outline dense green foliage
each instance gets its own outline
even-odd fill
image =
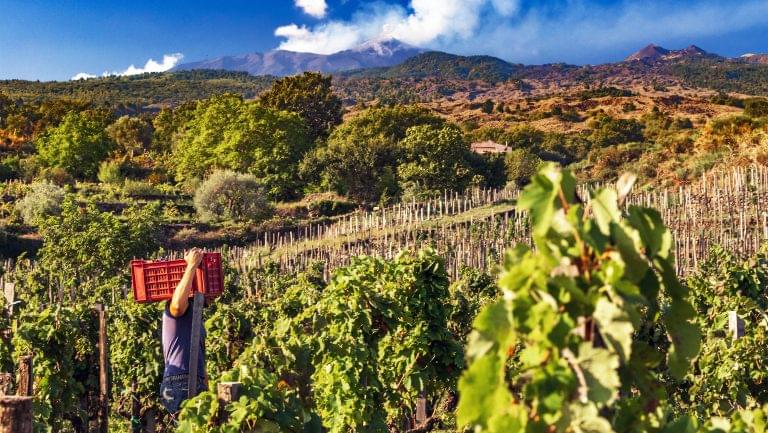
[[[375,108],[364,111],[335,130],[329,138],[327,146],[321,147],[302,163],[302,173],[305,178],[312,180],[323,188],[329,188],[363,202],[377,202],[399,196],[405,191],[414,195],[431,194],[447,189],[462,189],[468,186],[473,176],[473,164],[468,145],[459,129],[421,108],[406,106],[391,108]]]
[[[86,297],[92,300],[105,298],[107,294],[98,290],[113,289],[119,279],[119,272],[132,257],[146,257],[157,249],[157,241],[160,218],[159,205],[150,205],[142,207],[136,206],[126,211],[121,219],[111,213],[99,211],[92,203],[81,209],[72,198],[68,197],[62,204],[61,215],[48,217],[41,225],[41,234],[44,244],[40,252],[42,268],[62,286],[73,288],[71,296],[72,300]],[[108,282],[112,282],[112,287],[103,287]]]
[[[289,198],[298,195],[298,164],[302,157],[310,148],[311,143],[305,123],[298,115],[265,107],[257,103],[245,102],[241,97],[233,95],[223,95],[199,102],[190,120],[174,140],[174,160],[177,180],[184,180],[203,177],[214,169],[226,169],[254,174],[265,185],[270,195],[275,198]]]
[[[744,114],[755,118],[768,116],[768,99],[758,98],[749,98],[744,103]]]
[[[520,196],[519,207],[531,213],[535,250],[520,245],[509,252],[498,282],[505,296],[482,310],[476,319],[467,352],[470,362],[458,385],[462,397],[457,411],[458,423],[489,432],[647,431],[671,421],[660,370],[676,378],[684,377],[699,348],[699,327],[691,321],[696,313],[687,299],[688,289],[676,279],[672,253],[672,237],[655,210],[631,206],[623,218],[618,205],[631,186],[629,177],[615,189],[603,189],[592,193],[589,211],[576,199],[573,175],[549,165],[542,170]]]
[[[152,138],[153,131],[151,125],[144,119],[137,117],[122,116],[109,126],[106,131],[109,136],[119,147],[125,153],[132,156],[136,153],[141,153],[149,148]]]
[[[740,409],[759,409],[768,403],[768,392],[766,388],[768,377],[765,367],[768,343],[768,332],[765,313],[768,303],[765,288],[768,283],[768,258],[762,253],[747,261],[742,261],[718,246],[711,251],[710,255],[689,282],[694,306],[697,311],[697,321],[702,328],[708,330],[691,376],[680,385],[684,392],[679,392],[681,408],[703,418],[714,416],[727,416]],[[729,315],[731,311],[744,321],[744,336],[735,340],[729,324]]]
[[[14,331],[13,342],[16,356],[32,354],[34,358],[33,366],[36,382],[33,405],[35,433],[63,431],[68,420],[78,433],[87,431],[89,419],[94,414],[87,411],[83,401],[96,398],[95,390],[98,389],[98,371],[92,367],[98,364],[98,351],[93,343],[97,334],[93,310],[81,305],[76,307],[50,306],[38,312],[33,309],[26,310],[19,320],[20,327]]]
[[[43,163],[49,166],[63,169],[73,176],[81,178],[93,178],[96,174],[100,162],[105,159],[114,148],[114,142],[109,138],[104,129],[106,125],[103,119],[95,116],[88,112],[83,113],[70,113],[64,116],[60,125],[49,130],[37,140],[36,146]]]
[[[231,413],[228,423],[220,426],[211,425],[219,406],[213,393],[204,393],[186,404],[181,416],[180,431],[249,431],[273,428],[291,432],[320,431],[320,424],[332,432],[384,432],[390,426],[398,426],[412,418],[415,400],[422,392],[434,401],[451,390],[462,363],[460,346],[448,325],[453,315],[449,299],[448,280],[441,260],[428,250],[415,255],[403,254],[391,262],[370,258],[358,259],[349,267],[337,271],[329,285],[323,289],[310,279],[300,278],[283,291],[279,300],[259,313],[266,317],[276,314],[274,326],[255,338],[235,364],[235,368],[221,376],[223,380],[243,381],[244,397],[225,408]]]
[[[302,75],[283,78],[276,81],[270,89],[262,94],[259,99],[264,105],[279,110],[287,111],[299,114],[305,121],[310,131],[311,139],[323,138],[327,137],[335,126],[342,122],[342,101],[333,91],[330,76],[324,76],[318,73],[311,73],[307,72]]]

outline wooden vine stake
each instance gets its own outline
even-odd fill
[[[416,409],[415,420],[418,427],[426,423],[428,415],[427,414],[427,402],[423,391],[418,398],[416,404]]]
[[[739,318],[736,311],[732,310],[728,312],[729,333],[734,341],[745,336],[745,324],[743,319]]]
[[[99,331],[99,433],[108,433],[109,404],[108,397],[109,390],[108,363],[108,355],[106,321],[106,311],[103,304],[97,304],[96,309],[98,317]]]
[[[11,373],[0,373],[0,396],[10,395],[13,379]]]
[[[24,396],[0,396],[0,433],[33,433],[32,403],[32,397]]]
[[[198,369],[199,364],[198,359],[200,355],[200,346],[202,319],[202,312],[204,301],[204,295],[199,292],[195,292],[193,304],[193,314],[191,328],[189,368],[188,398],[192,398],[197,395]]]
[[[19,358],[17,385],[16,396],[33,396],[33,355],[24,355]]]
[[[220,423],[226,422],[228,418],[228,413],[226,409],[227,404],[228,404],[239,399],[241,391],[241,382],[222,382],[217,385],[217,397],[219,401],[219,408],[218,419]]]

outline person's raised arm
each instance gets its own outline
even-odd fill
[[[196,269],[199,265],[203,257],[203,252],[197,248],[193,248],[186,253],[184,258],[187,264],[184,275],[175,289],[169,307],[169,313],[174,317],[178,318],[186,313],[189,303],[189,298],[192,286],[195,276]]]

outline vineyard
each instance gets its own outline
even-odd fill
[[[322,432],[591,431],[764,431],[765,348],[768,262],[760,247],[768,238],[768,216],[762,208],[768,199],[768,171],[760,165],[706,174],[695,184],[668,190],[634,191],[626,176],[615,186],[577,186],[570,173],[548,166],[523,191],[483,189],[353,213],[295,231],[266,232],[252,247],[223,247],[226,293],[205,311],[210,390],[185,404],[177,426],[163,414],[157,395],[163,368],[159,323],[162,305],[136,305],[128,291],[126,270],[73,276],[46,263],[23,258],[5,263],[2,279],[6,314],[0,318],[0,392],[33,396],[34,431]],[[95,270],[105,269],[83,257],[83,263]],[[228,400],[216,393],[224,389],[230,393]]]

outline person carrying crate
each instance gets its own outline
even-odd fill
[[[186,268],[184,274],[175,289],[171,300],[166,303],[162,323],[162,343],[164,359],[164,373],[160,391],[163,406],[175,418],[179,411],[181,405],[188,397],[191,348],[191,331],[193,320],[193,304],[189,302],[195,273],[203,258],[203,253],[200,249],[194,248],[185,254]],[[207,390],[207,377],[205,365],[205,330],[201,320],[200,329],[200,346],[197,369],[198,373],[197,388],[195,395]]]

